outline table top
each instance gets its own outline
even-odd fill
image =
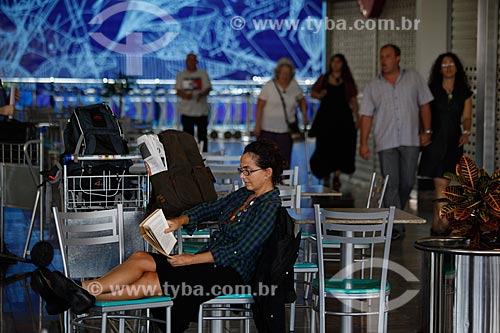
[[[328,187],[321,185],[301,185],[301,196],[303,197],[324,196],[342,196],[342,193],[334,190],[329,187]]]
[[[298,224],[314,224],[314,208],[288,208],[287,210],[293,220]],[[400,209],[395,209],[395,219],[394,223],[401,224],[426,224],[426,219],[420,217],[407,212]],[[375,212],[384,210],[384,208],[325,208],[323,209],[341,212]],[[373,223],[373,220],[356,220],[356,223],[362,224],[365,223]],[[331,219],[327,219],[326,222],[332,222],[343,223],[343,221],[335,220]]]
[[[331,189],[331,188],[321,185],[311,185],[301,184],[301,196],[304,197],[314,197],[318,196],[327,197],[335,197],[342,196],[342,193]],[[282,189],[291,187],[292,186],[286,185],[278,185],[278,188]]]

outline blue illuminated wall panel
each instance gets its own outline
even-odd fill
[[[1,0],[0,5],[0,75],[4,77],[25,77],[88,78],[117,77],[119,73],[142,79],[174,79],[177,71],[184,69],[184,60],[187,53],[194,52],[199,55],[199,67],[205,68],[213,79],[245,80],[257,76],[271,76],[277,59],[284,56],[290,57],[297,66],[297,78],[316,77],[321,72],[325,45],[324,31],[320,31],[311,22],[323,19],[321,0],[274,1],[270,0],[227,0],[147,1],[76,0],[56,1],[52,0],[12,1]]]

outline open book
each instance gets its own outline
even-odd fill
[[[164,233],[164,231],[168,226],[167,221],[162,210],[163,209],[158,208],[145,219],[141,222],[139,226],[142,237],[155,249],[160,253],[170,258],[170,253],[175,245],[177,241],[176,237],[174,236],[172,232],[168,233]]]

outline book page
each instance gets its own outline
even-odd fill
[[[161,209],[156,209],[153,213],[148,216],[140,225],[141,233],[146,240],[159,252],[169,257],[169,255],[178,240],[175,237],[172,232],[165,234],[164,231],[168,226],[166,221],[167,221]]]

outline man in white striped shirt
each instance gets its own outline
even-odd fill
[[[366,160],[370,159],[370,150],[368,144],[368,139],[372,123],[376,151],[379,157],[382,176],[389,175],[389,180],[384,199],[384,207],[394,206],[404,210],[415,181],[420,147],[430,144],[431,131],[431,114],[429,103],[433,98],[426,82],[416,71],[399,68],[401,53],[399,48],[392,44],[386,44],[380,50],[380,57],[381,73],[365,86],[360,112],[361,118],[360,145],[359,152],[362,158]],[[404,234],[404,228],[396,225],[393,232],[393,239],[398,239]]]

